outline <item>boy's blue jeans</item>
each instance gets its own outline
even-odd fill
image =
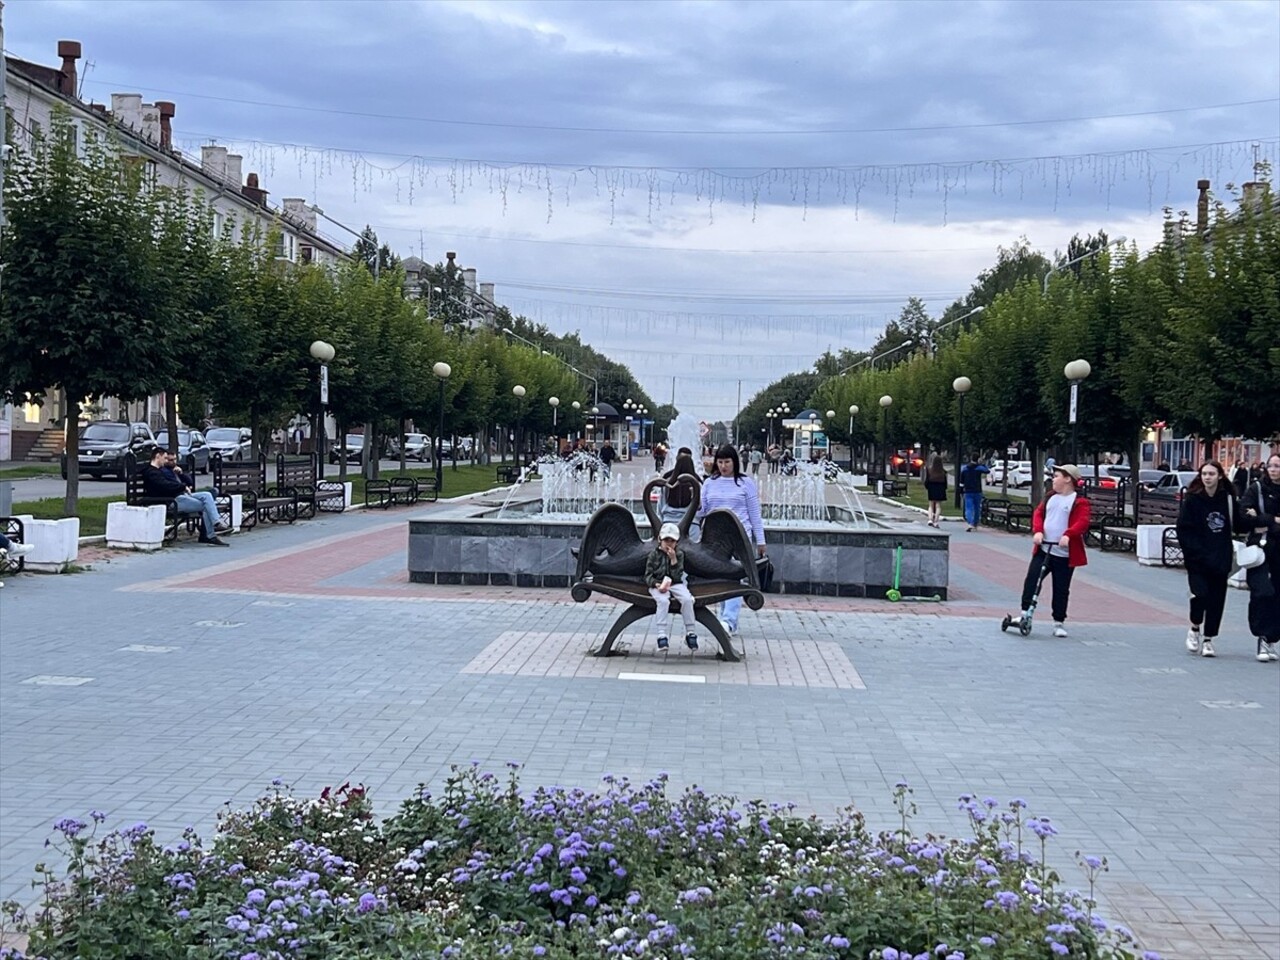
[[[983,500],[983,494],[966,492],[964,496],[964,512],[967,524],[974,527],[979,525]]]

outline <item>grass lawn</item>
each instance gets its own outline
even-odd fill
[[[497,463],[490,465],[479,465],[459,464],[456,470],[447,464],[443,472],[443,487],[440,497],[451,498],[479,492],[486,492],[499,486],[496,476]],[[355,472],[349,472],[347,480],[353,484],[353,503],[363,503],[364,479]],[[404,476],[422,478],[435,476],[434,468],[411,467],[405,470]],[[400,475],[398,471],[383,469],[378,476],[384,479]],[[337,480],[336,467],[330,466],[326,472],[326,480]]]
[[[912,478],[908,485],[908,495],[904,497],[892,498],[898,502],[926,509],[928,508],[928,502],[923,485],[918,479]],[[954,506],[954,492],[953,488],[948,488],[948,496],[943,505],[943,516],[963,518],[963,510]]]
[[[9,480],[35,477],[52,476],[58,476],[60,472],[60,466],[56,464],[31,463],[16,467],[0,469],[0,478]]]
[[[112,497],[81,497],[78,501],[78,514],[80,518],[80,536],[104,535],[108,503],[123,500],[123,495]],[[30,515],[37,519],[63,519],[64,497],[55,497],[31,501],[15,502],[12,508],[14,515]]]

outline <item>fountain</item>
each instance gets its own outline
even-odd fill
[[[619,471],[607,478],[597,457],[581,451],[568,458],[544,457],[537,465],[537,480],[526,470],[509,490],[498,509],[480,506],[467,518],[410,520],[409,573],[413,582],[448,584],[569,587],[575,566],[572,552],[579,544],[588,519],[603,503],[622,503],[637,517],[643,536],[649,533],[639,497],[649,477],[646,472]],[[762,473],[758,477],[767,540],[776,571],[776,592],[836,596],[884,596],[892,583],[895,548],[903,547],[901,593],[908,595],[947,595],[949,536],[913,526],[905,531],[866,513],[852,476],[827,463],[796,463],[794,474]],[[667,430],[672,459],[680,446],[700,450],[699,421],[682,413]]]

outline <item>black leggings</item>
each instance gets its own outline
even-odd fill
[[[1024,584],[1021,610],[1028,609],[1036,592],[1043,565],[1048,563],[1052,585],[1052,615],[1055,622],[1065,622],[1073,570],[1069,564],[1069,558],[1053,555],[1043,550],[1037,550],[1031,561]]]
[[[1188,579],[1191,592],[1189,615],[1190,622],[1197,627],[1203,626],[1204,637],[1212,638],[1217,637],[1220,629],[1228,590],[1228,575],[1222,574],[1188,572]]]

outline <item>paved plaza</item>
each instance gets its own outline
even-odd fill
[[[1140,568],[1130,555],[1098,554],[1074,582],[1070,640],[1052,640],[1042,620],[1029,640],[999,631],[998,618],[1015,604],[1028,553],[1026,538],[950,525],[952,601],[938,604],[770,595],[763,612],[743,615],[744,664],[716,662],[712,645],[659,657],[643,621],[627,634],[631,656],[602,661],[586,657],[617,612],[610,600],[574,604],[566,591],[424,586],[407,582],[407,519],[462,509],[445,503],[387,514],[354,512],[235,537],[228,551],[183,544],[150,556],[92,551],[88,573],[11,578],[0,593],[0,898],[32,899],[29,882],[54,819],[104,809],[111,827],[146,821],[167,842],[192,823],[206,833],[223,803],[246,804],[281,776],[304,795],[347,780],[367,783],[385,813],[421,782],[440,784],[453,764],[523,764],[525,782],[592,786],[607,772],[643,780],[666,770],[673,784],[785,802],[822,815],[855,803],[876,829],[893,827],[892,784],[908,780],[919,806],[916,829],[967,833],[959,794],[1027,799],[1030,813],[1051,817],[1061,832],[1051,851],[1062,875],[1083,886],[1074,851],[1109,858],[1101,890],[1106,910],[1168,958],[1280,958],[1280,664],[1257,664],[1245,626],[1245,595],[1232,591],[1217,660],[1194,659],[1183,649],[1185,580],[1179,571]]]

